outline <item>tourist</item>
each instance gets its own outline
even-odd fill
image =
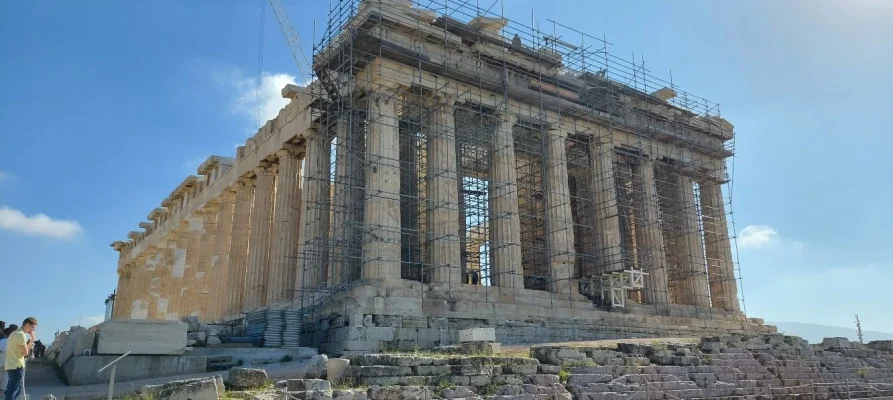
[[[40,358],[44,357],[45,353],[45,345],[39,340],[37,340],[34,345],[34,349],[33,354],[34,354],[34,358]]]
[[[7,343],[7,337],[12,331],[5,328],[5,321],[1,324],[3,327],[0,331],[0,360],[3,360],[5,364],[5,351]],[[0,375],[0,394],[5,394],[6,387],[7,381],[7,375],[4,367],[4,371]]]
[[[22,328],[14,331],[9,335],[5,352],[5,369],[8,379],[5,394],[5,400],[15,400],[22,391],[23,387],[25,363],[25,358],[31,350],[36,340],[34,332],[37,326],[37,320],[33,317],[28,317],[23,322]]]

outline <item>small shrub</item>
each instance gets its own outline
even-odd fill
[[[284,355],[280,360],[281,363],[285,363],[293,361],[293,357],[290,355]]]
[[[453,389],[457,386],[448,380],[449,379],[444,378],[439,380],[437,384],[437,388],[441,390],[446,389]]]
[[[238,359],[237,362],[237,366],[243,366],[244,364],[244,360],[240,359]]]
[[[489,396],[493,396],[497,394],[502,386],[498,384],[494,383],[490,383],[480,389],[480,396],[486,397]]]
[[[558,374],[559,378],[559,380],[562,384],[566,384],[568,380],[569,376],[569,368],[567,367],[562,367]]]

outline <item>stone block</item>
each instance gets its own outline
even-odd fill
[[[390,366],[376,365],[370,366],[351,366],[347,368],[345,376],[354,377],[377,377],[400,376],[407,376],[412,375],[413,370],[409,367]]]
[[[568,378],[568,385],[585,385],[595,383],[605,383],[610,382],[614,379],[613,375],[599,374],[571,374]]]
[[[399,328],[403,327],[402,317],[393,315],[374,315],[373,320],[374,326],[381,327],[392,327]]]
[[[499,343],[485,342],[476,341],[474,342],[466,342],[461,344],[460,354],[465,354],[488,355],[498,354],[501,350],[501,346]]]
[[[469,329],[459,330],[459,343],[480,341],[489,342],[496,342],[496,334],[494,328],[473,328]]]
[[[70,357],[77,355],[83,355],[84,350],[88,350],[92,349],[92,345],[86,348],[83,345],[86,337],[93,337],[93,334],[88,335],[87,330],[80,326],[72,326],[63,341],[58,355],[55,359],[57,365],[62,366]]]
[[[427,317],[411,316],[402,316],[402,328],[428,328],[428,321]]]
[[[262,369],[244,368],[238,367],[240,368],[232,368],[229,372],[229,382],[230,386],[237,390],[241,390],[254,389],[262,387],[266,384],[267,376],[266,371]]]
[[[99,324],[97,328],[97,354],[123,354],[129,351],[133,354],[152,355],[178,355],[184,353],[187,341],[187,324],[176,321],[157,321],[112,319]]]
[[[327,361],[327,368],[326,376],[329,381],[333,383],[338,383],[345,374],[347,369],[350,364],[350,360],[341,358],[329,358]]]
[[[144,398],[151,398],[163,400],[217,400],[222,393],[215,377],[203,378],[173,381],[160,385],[152,385],[140,387],[139,393]]]
[[[848,349],[853,347],[851,342],[847,338],[839,337],[832,338],[823,338],[822,345],[825,350],[844,349]]]
[[[371,400],[395,400],[410,399],[427,400],[434,399],[435,395],[429,388],[421,386],[409,386],[387,387],[371,386],[368,391],[368,398]]]
[[[537,372],[543,374],[559,374],[561,369],[561,367],[557,365],[537,365]]]
[[[538,386],[548,386],[559,383],[559,379],[558,375],[544,374],[533,374],[524,377],[524,382],[530,384]]]
[[[298,391],[326,391],[332,389],[330,381],[318,379],[288,379],[286,385],[286,387],[289,392]]]

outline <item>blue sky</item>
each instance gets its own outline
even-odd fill
[[[262,62],[259,66],[260,0],[113,2],[80,3],[46,0],[0,4],[0,210],[0,277],[3,283],[0,319],[18,323],[28,314],[40,318],[42,338],[75,323],[94,324],[103,314],[103,300],[115,288],[117,255],[107,245],[123,237],[209,154],[229,155],[257,127],[257,115],[271,117],[282,103],[277,91],[298,73],[272,12],[267,8],[264,21]],[[893,184],[893,130],[888,119],[893,82],[893,3],[886,0],[797,0],[645,2],[537,1],[503,0],[507,17],[528,23],[533,8],[542,29],[550,18],[597,36],[606,35],[614,53],[644,55],[649,69],[659,76],[670,76],[684,89],[721,104],[724,116],[737,126],[734,205],[745,304],[749,315],[776,320],[852,327],[853,314],[860,313],[863,329],[893,332],[893,262],[890,258]],[[284,1],[309,53],[312,46],[313,22],[325,26],[328,2]]]

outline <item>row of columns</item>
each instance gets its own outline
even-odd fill
[[[702,238],[692,178],[676,174],[683,225],[676,252],[684,257],[680,266],[687,291],[670,299],[660,208],[654,173],[654,161],[646,156],[634,166],[636,175],[641,177],[639,219],[642,223],[635,236],[643,256],[640,266],[648,273],[642,300],[648,303],[676,303],[708,307],[712,306],[739,312],[728,234],[719,182],[699,181],[702,194],[701,210],[707,238]],[[367,199],[365,203],[362,277],[368,279],[400,279],[399,133],[396,89],[379,89],[369,96],[366,153],[366,180]],[[457,184],[456,146],[453,97],[437,94],[426,105],[428,120],[423,124],[427,139],[428,262],[433,271],[431,280],[436,283],[460,284],[461,244],[457,237],[459,216]],[[494,134],[490,174],[491,196],[491,277],[493,286],[523,288],[517,177],[512,129],[518,118],[503,111]],[[550,290],[556,293],[570,293],[575,255],[573,225],[567,169],[566,142],[569,130],[557,124],[548,129],[544,185],[551,283]],[[593,137],[590,154],[598,262],[603,272],[627,270],[623,257],[615,175],[615,151],[612,144]]]
[[[120,268],[116,317],[174,318],[194,314],[206,320],[222,318],[297,297],[304,291],[342,282],[341,267],[330,262],[328,240],[344,241],[344,237],[330,236],[331,225],[342,226],[347,217],[342,212],[352,200],[341,178],[335,179],[335,199],[330,199],[330,132],[318,132],[306,138],[303,172],[298,148],[285,148],[277,152],[275,161],[257,166],[252,175],[244,177],[182,225],[160,246],[151,270],[144,256]],[[653,161],[646,156],[634,166],[634,174],[641,177],[641,205],[635,218],[643,223],[635,232],[640,255],[640,267],[648,273],[642,299],[648,303],[675,303],[710,306],[737,311],[738,303],[721,192],[718,183],[700,182],[704,230],[711,236],[702,241],[692,179],[677,174],[684,234],[676,242],[675,254],[683,254],[687,293],[670,295],[667,262]],[[369,93],[364,149],[365,169],[361,278],[369,280],[401,279],[400,157],[399,146],[399,88],[382,88]],[[427,259],[434,283],[461,285],[460,195],[456,148],[455,96],[440,94],[426,100],[427,120],[422,124],[427,140]],[[524,287],[516,159],[513,132],[518,117],[501,111],[493,139],[489,176],[490,183],[491,285],[519,289]],[[573,293],[573,275],[576,256],[565,144],[571,129],[555,123],[547,131],[544,185],[550,292]],[[614,167],[615,152],[612,144],[593,137],[590,154],[597,263],[605,273],[624,269]],[[349,129],[342,123],[335,127],[340,152],[348,140]],[[347,175],[346,157],[339,156],[335,177]],[[336,202],[334,221],[329,221],[329,200]]]
[[[149,247],[136,258],[120,266],[114,318],[175,319],[189,315],[197,316],[203,320],[217,320],[293,298],[298,274],[301,221],[301,158],[297,148],[289,146],[275,153],[275,162],[266,162],[253,170],[253,175],[243,177],[216,198],[208,200],[202,209],[196,211],[176,227],[169,236],[161,240],[160,248]]]

